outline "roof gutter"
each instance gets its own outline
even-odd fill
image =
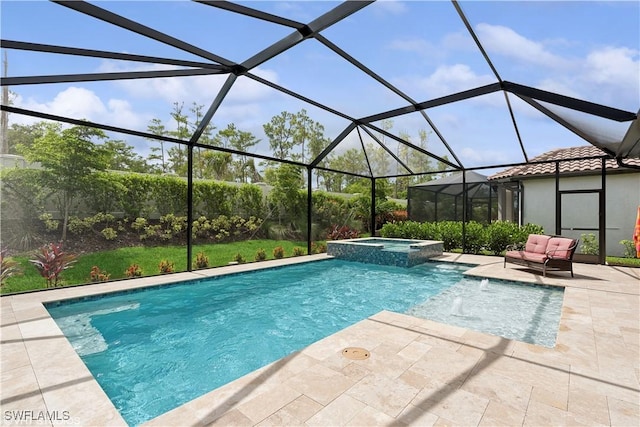
[[[621,158],[616,157],[615,159],[618,166],[631,169],[640,170],[640,165],[627,164],[623,162],[623,159]]]

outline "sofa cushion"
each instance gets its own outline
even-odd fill
[[[520,259],[526,261],[538,263],[544,263],[548,257],[545,253],[541,254],[532,252],[518,251],[508,251],[504,254],[506,258],[511,258]]]
[[[525,251],[527,252],[541,254],[546,254],[547,250],[547,245],[551,237],[546,235],[530,234],[528,237],[525,247]]]
[[[547,245],[547,254],[551,257],[558,259],[569,259],[571,255],[572,251],[571,247],[575,241],[569,238],[556,237],[552,237],[549,241]]]

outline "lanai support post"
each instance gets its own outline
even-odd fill
[[[463,188],[462,195],[463,198],[462,203],[462,245],[463,253],[467,253],[466,236],[467,209],[467,197],[466,174],[466,170],[462,169],[462,184]]]
[[[187,202],[187,225],[186,230],[187,236],[187,271],[192,271],[192,246],[193,244],[192,239],[193,217],[193,150],[194,148],[192,144],[187,145]]]
[[[376,182],[375,178],[372,178],[371,181],[371,236],[375,238],[376,226],[376,215],[375,211],[376,205]]]
[[[311,254],[312,238],[311,234],[312,232],[312,167],[307,166],[307,218],[307,254],[309,255]]]
[[[556,194],[555,201],[555,235],[562,235],[561,224],[561,204],[560,181],[560,162],[555,160],[555,196]]]
[[[598,262],[603,265],[606,264],[606,173],[607,175],[606,166],[606,159],[604,156],[601,160],[601,190],[599,196],[599,258]]]

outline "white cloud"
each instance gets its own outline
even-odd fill
[[[117,99],[108,99],[105,104],[93,91],[83,88],[72,86],[60,92],[51,101],[40,102],[32,98],[17,97],[14,104],[18,107],[50,114],[79,119],[84,119],[100,123],[112,124],[120,127],[138,129],[145,126],[148,119],[134,112],[128,101]],[[13,123],[31,123],[38,120],[29,119],[21,121],[13,120],[22,116],[11,117]]]
[[[462,163],[468,165],[492,164],[507,163],[509,159],[504,150],[488,150],[483,148],[481,150],[465,147],[457,153]]]
[[[482,23],[476,26],[476,31],[481,42],[489,54],[499,54],[526,63],[532,63],[547,67],[563,67],[567,65],[567,60],[560,56],[555,55],[547,50],[543,43],[532,41],[519,34],[510,28],[502,26]]]
[[[405,3],[401,1],[395,0],[378,0],[371,6],[373,10],[377,13],[382,14],[390,14],[399,15],[409,11]]]
[[[605,47],[598,50],[593,51],[585,58],[585,69],[584,78],[589,81],[596,83],[606,83],[616,85],[638,88],[640,71],[640,52],[624,47]]]
[[[149,99],[159,99],[171,104],[175,102],[182,102],[204,104],[206,108],[218,94],[228,76],[224,75],[205,75],[201,76],[173,77],[148,79],[122,80],[113,82],[134,97]],[[266,97],[273,92],[267,87],[249,78],[241,78],[237,79],[223,103],[229,102],[233,103],[256,102]],[[128,65],[111,61],[105,61],[100,68],[101,72],[147,71],[154,70],[169,70],[177,67],[163,65]],[[272,70],[256,68],[251,73],[275,83],[279,82],[277,74]]]
[[[422,56],[430,56],[438,53],[439,49],[431,43],[426,40],[422,38],[406,38],[404,39],[398,39],[394,40],[387,45],[389,49],[415,53]]]
[[[433,98],[484,85],[494,82],[495,80],[491,75],[477,75],[467,64],[455,64],[438,67],[429,77],[416,79],[413,83],[418,88],[426,95],[426,99]]]
[[[556,54],[550,50],[551,46],[564,48],[577,44],[565,39],[538,41],[527,39],[510,28],[482,23],[476,27],[480,39],[491,57],[496,54],[503,55],[516,64],[521,64],[530,67],[529,71],[538,81],[518,82],[532,85],[541,89],[577,98],[636,111],[640,98],[640,51],[625,47],[608,46],[593,48],[581,57],[576,55],[568,57]],[[508,70],[499,70],[503,78],[514,80]]]

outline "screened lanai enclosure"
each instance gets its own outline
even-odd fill
[[[252,261],[275,256],[313,253],[324,240],[341,237],[341,231],[374,234],[383,221],[404,209],[403,200],[431,177],[472,182],[476,174],[488,175],[524,163],[551,149],[591,145],[624,168],[633,166],[628,160],[640,157],[639,94],[640,15],[638,2],[328,1],[195,1],[100,1],[2,2],[2,210],[2,246],[17,254],[60,240],[71,250],[84,253],[133,247],[154,247],[174,272],[199,268],[228,242],[259,242],[246,253],[229,253],[225,261]],[[450,194],[446,189],[432,202],[451,205],[453,219],[496,220],[492,187],[483,185]],[[122,277],[124,269],[116,265],[111,278]],[[616,31],[608,31],[604,22],[615,22]],[[126,265],[127,270],[138,261],[133,255]],[[419,219],[439,220],[435,213]]]
[[[490,223],[498,218],[498,198],[497,185],[488,183],[487,176],[471,171],[464,174],[460,172],[455,172],[443,178],[415,185],[409,187],[407,198],[407,211],[409,220],[425,222],[472,220],[483,223]]]

